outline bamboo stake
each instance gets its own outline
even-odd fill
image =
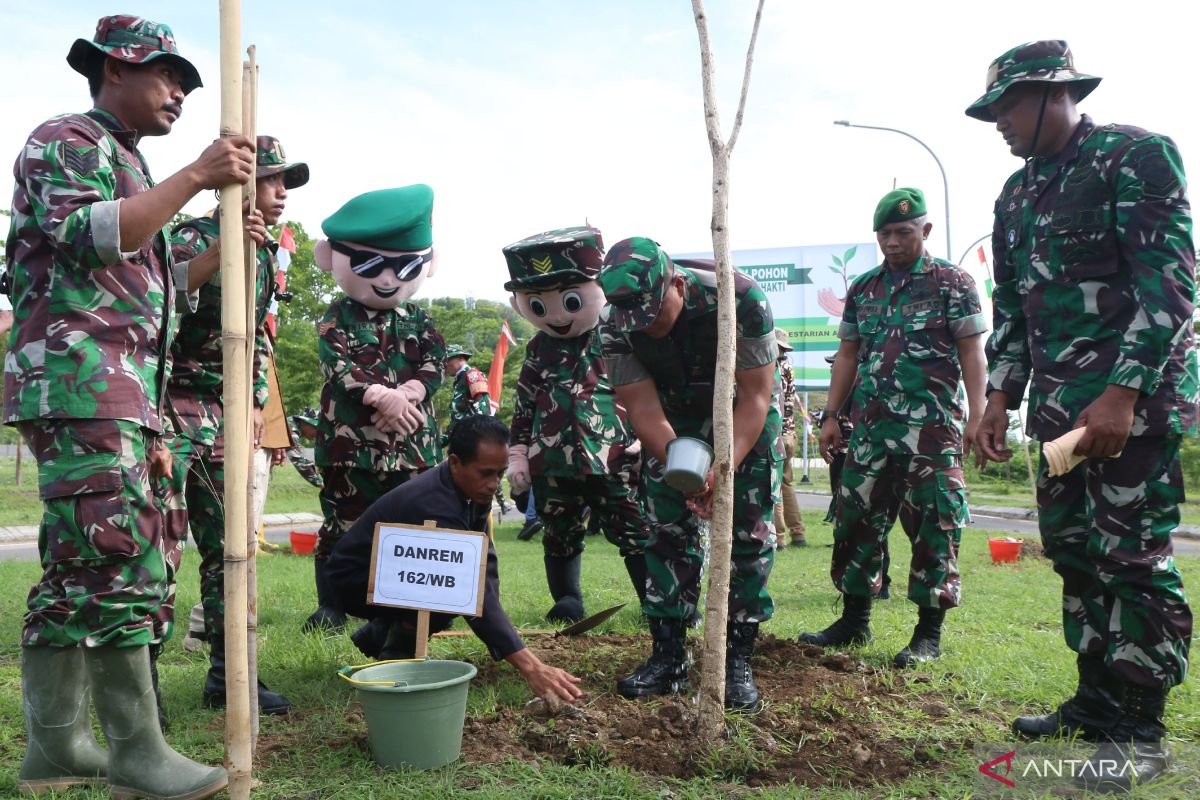
[[[259,733],[260,711],[257,699],[257,542],[256,509],[249,503],[246,531],[247,540],[247,681],[251,726],[251,752],[255,752]],[[247,49],[248,60],[243,62],[243,83],[242,88],[243,130],[252,142],[256,141],[258,67],[256,63],[256,48],[251,44]],[[251,343],[256,339],[256,302],[257,246],[246,232],[244,240],[245,279],[247,332]],[[255,463],[256,455],[253,448],[249,448],[248,483],[248,497],[254,497],[259,476]],[[252,210],[256,207],[256,164],[245,188],[247,207]],[[253,387],[253,354],[256,348],[249,344],[246,371],[247,387]],[[249,403],[247,409],[249,416],[246,429],[253,431],[253,404]]]
[[[728,215],[730,156],[740,131],[749,84],[753,56],[764,0],[759,0],[746,58],[742,88],[734,123],[728,142],[723,142],[714,84],[714,67],[703,0],[691,0],[699,39],[706,127],[713,163],[711,228],[718,283],[718,335],[713,415],[714,445],[714,478],[709,560],[709,576],[706,598],[703,656],[698,718],[700,737],[714,743],[724,730],[724,700],[726,627],[732,548],[733,500],[733,413],[736,343],[734,278],[729,240]]]
[[[245,525],[247,496],[244,490],[248,469],[248,392],[245,363],[248,353],[245,309],[244,256],[242,214],[243,187],[236,183],[221,187],[220,202],[224,435],[226,451],[226,486],[236,488],[225,492],[224,571],[225,583],[226,715],[225,740],[230,798],[240,800],[249,797],[252,778],[252,757],[246,645],[247,598]],[[241,0],[219,0],[220,36],[221,136],[238,135],[242,131]]]

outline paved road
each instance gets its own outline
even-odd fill
[[[1038,533],[1036,521],[987,516],[975,513],[972,528],[979,530],[992,530],[1036,537]],[[0,560],[36,560],[38,556],[36,542],[0,544]],[[315,532],[319,526],[315,524],[273,527],[267,529],[266,538],[271,542],[286,543],[291,529]],[[826,496],[798,493],[797,498],[801,508],[813,510],[825,510],[830,499]],[[1181,555],[1200,556],[1200,541],[1180,538],[1175,540],[1175,552]],[[505,522],[518,521],[521,517],[509,505],[509,512],[501,517]]]

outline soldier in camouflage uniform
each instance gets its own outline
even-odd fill
[[[789,345],[787,332],[777,327],[775,332],[780,352],[778,361],[780,377],[782,432],[782,443],[784,455],[780,493],[781,499],[774,507],[773,520],[777,538],[777,547],[784,546],[782,539],[784,528],[790,535],[790,546],[802,547],[807,545],[804,526],[792,481],[792,464],[797,446],[796,440],[797,426],[796,412],[797,400],[792,369],[786,354],[794,349]]]
[[[314,462],[306,456],[301,445],[301,439],[314,439],[317,432],[317,419],[318,413],[315,408],[307,407],[301,413],[292,415],[289,419],[289,430],[293,446],[287,450],[287,456],[300,475],[309,483],[318,488],[323,487],[323,482]]]
[[[444,341],[425,309],[409,300],[436,267],[431,230],[433,190],[421,184],[369,192],[351,199],[321,224],[327,239],[317,243],[317,265],[331,273],[346,295],[335,300],[318,324],[320,365],[325,378],[314,458],[324,483],[320,496],[324,519],[315,556],[318,608],[306,623],[306,628],[343,626],[346,618],[324,572],[331,548],[373,501],[418,473],[437,465],[442,459],[441,439],[431,401],[443,379]]]
[[[189,528],[200,555],[199,572],[206,639],[209,643],[211,663],[202,694],[206,707],[217,708],[225,706],[224,611],[224,496],[222,300],[220,273],[201,286],[196,309],[184,316],[171,350],[172,372],[167,389],[173,431],[167,442],[176,462],[168,489],[167,523],[174,540],[183,541]],[[255,449],[259,448],[263,431],[263,407],[279,398],[268,398],[269,347],[266,320],[275,285],[277,243],[267,237],[256,250],[255,347],[253,370],[253,432]],[[288,191],[308,182],[310,169],[302,162],[288,163],[278,139],[265,135],[256,137],[256,208],[266,225],[275,225],[282,218]],[[172,254],[177,261],[189,261],[210,250],[219,255],[219,213],[182,221],[172,232]],[[286,698],[267,689],[260,681],[258,688],[259,707],[264,714],[284,714],[290,706]]]
[[[712,261],[674,261],[650,239],[638,237],[619,242],[608,253],[599,279],[609,304],[600,321],[602,349],[609,376],[647,454],[642,471],[642,497],[650,527],[646,556],[649,578],[644,610],[649,619],[655,647],[649,661],[618,683],[618,692],[633,697],[678,691],[686,687],[686,621],[696,613],[703,556],[699,517],[692,509],[711,503],[711,485],[691,499],[664,482],[667,444],[680,435],[711,441],[717,334],[717,285]],[[769,517],[778,498],[783,456],[776,361],[778,348],[770,306],[761,288],[748,276],[735,272],[737,342],[736,393],[733,415],[734,500],[725,697],[727,708],[750,709],[758,707],[758,693],[749,665],[760,622],[770,619],[774,607],[766,586],[774,558]]]
[[[68,114],[46,121],[31,134],[14,164],[16,183],[6,253],[15,321],[4,366],[4,423],[16,425],[37,459],[44,514],[38,539],[44,575],[29,593],[22,640],[22,687],[28,739],[17,788],[28,793],[106,782],[125,795],[210,797],[227,784],[226,770],[194,763],[168,747],[157,724],[147,647],[170,635],[162,610],[173,578],[169,541],[151,480],[169,470],[169,453],[160,448],[170,345],[176,330],[175,309],[216,270],[216,261],[177,264],[171,257],[165,225],[196,192],[247,180],[253,165],[253,146],[246,137],[226,137],[209,146],[199,158],[157,186],[137,146],[142,137],[169,134],[187,94],[201,83],[195,67],[180,56],[170,27],[137,17],[115,16],[100,19],[93,41],[76,39],[66,60],[88,79],[95,108],[84,114]],[[89,719],[88,685],[110,748],[107,753],[95,742]]]
[[[447,439],[456,422],[468,416],[481,415],[491,415],[487,378],[480,370],[470,367],[469,359],[474,355],[459,345],[452,345],[447,348],[445,366],[445,376],[453,379],[452,394],[449,409],[449,419],[443,441]]]
[[[1171,535],[1179,523],[1183,489],[1179,438],[1196,426],[1197,374],[1192,328],[1195,276],[1191,213],[1180,155],[1171,139],[1130,125],[1098,125],[1075,107],[1101,80],[1075,71],[1070,50],[1064,41],[1040,41],[1013,48],[989,66],[987,92],[966,110],[974,118],[995,122],[1013,154],[1027,162],[1008,179],[996,203],[993,239],[995,333],[989,342],[989,394],[981,436],[981,456],[999,461],[1008,458],[1006,409],[1017,409],[1029,384],[1028,434],[1046,443],[1080,426],[1086,430],[1075,451],[1089,460],[1065,475],[1050,478],[1045,457],[1039,464],[1038,505],[1044,550],[1063,580],[1063,618],[1066,643],[1077,655],[1079,685],[1075,695],[1046,717],[1018,717],[1013,730],[1031,738],[1063,733],[1116,742],[1102,746],[1089,767],[1131,761],[1134,769],[1085,781],[1090,788],[1122,789],[1153,778],[1166,768],[1164,708],[1168,690],[1185,680],[1193,619],[1172,553]]]
[[[625,416],[625,409],[617,402],[602,359],[597,323],[605,299],[597,278],[605,251],[600,231],[587,225],[550,231],[529,237],[503,248],[510,277],[504,288],[513,293],[512,306],[540,330],[526,345],[526,356],[518,381],[511,429],[509,483],[519,490],[532,486],[532,497],[543,524],[544,565],[554,605],[546,615],[550,621],[573,622],[586,617],[580,578],[586,531],[586,508],[596,516],[607,540],[618,547],[639,600],[645,599],[646,569],[643,548],[648,534],[638,498],[639,449]]]
[[[828,408],[839,408],[853,389],[854,430],[837,497],[831,576],[844,601],[842,617],[822,632],[801,634],[802,641],[827,647],[868,642],[871,602],[882,586],[883,543],[897,517],[913,545],[907,597],[918,606],[918,621],[910,643],[895,656],[894,665],[903,667],[940,656],[940,633],[946,610],[960,605],[960,586],[956,555],[967,510],[962,465],[964,441],[969,449],[982,414],[985,371],[981,335],[987,329],[973,279],[954,265],[930,256],[923,245],[930,232],[923,193],[906,187],[886,194],[877,205],[873,225],[885,262],[856,279],[849,289],[838,337],[842,339],[833,367]],[[832,415],[822,422],[820,449],[829,461],[842,445],[840,427]],[[965,386],[970,413],[965,432],[961,379]]]

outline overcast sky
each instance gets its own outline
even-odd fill
[[[703,121],[697,39],[688,0],[498,0],[285,2],[244,2],[243,42],[256,44],[261,70],[259,131],[280,137],[290,158],[309,162],[313,180],[291,194],[287,215],[312,232],[349,197],[370,190],[424,181],[435,188],[434,237],[443,265],[421,294],[502,298],[506,272],[499,248],[534,232],[591,221],[611,244],[629,235],[650,235],[672,252],[709,250],[710,163]],[[983,90],[988,62],[1012,45],[1040,38],[1067,38],[1081,70],[1106,79],[1080,107],[1099,121],[1137,124],[1175,137],[1188,167],[1195,167],[1200,138],[1194,26],[1183,24],[1185,3],[924,2],[919,4],[767,0],[744,125],[733,158],[731,230],[735,249],[870,241],[873,205],[894,183],[924,188],[935,227],[930,250],[945,257],[945,204],[938,166],[920,145],[897,134],[835,127],[833,119],[904,129],[935,150],[948,174],[954,260],[990,229],[992,200],[1008,174],[1019,167],[993,126],[967,118],[962,112]],[[50,115],[89,107],[86,82],[64,62],[75,37],[90,38],[100,13],[134,13],[171,24],[183,54],[196,64],[207,85],[190,95],[173,133],[142,144],[156,179],[163,179],[194,158],[218,130],[218,4],[125,0],[110,7],[92,0],[8,0],[0,5],[0,71],[6,76],[0,157],[10,164],[30,130]],[[732,119],[755,3],[751,0],[708,0],[727,133]],[[210,196],[195,198],[185,210],[199,213],[214,204]]]

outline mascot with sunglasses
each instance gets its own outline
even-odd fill
[[[331,272],[345,296],[335,299],[318,326],[320,363],[324,379],[314,458],[323,480],[320,499],[324,519],[315,558],[318,608],[304,626],[338,628],[345,624],[345,616],[324,572],[333,546],[373,501],[417,474],[438,464],[443,456],[431,399],[443,380],[444,341],[426,311],[409,300],[436,269],[431,230],[433,189],[421,184],[369,192],[353,198],[321,224],[327,239],[317,243],[314,254],[319,268]]]
[[[587,225],[545,232],[522,240],[502,249],[511,279],[504,286],[516,311],[540,330],[526,345],[526,356],[519,379],[511,428],[508,476],[513,491],[522,492],[533,486],[532,498],[544,523],[543,542],[547,584],[554,603],[546,618],[554,622],[577,622],[585,616],[580,577],[588,508],[597,516],[606,538],[618,547],[639,600],[644,600],[646,581],[644,546],[648,533],[638,496],[639,446],[614,395],[601,355],[597,324],[605,299],[596,278],[605,253],[600,231]]]

